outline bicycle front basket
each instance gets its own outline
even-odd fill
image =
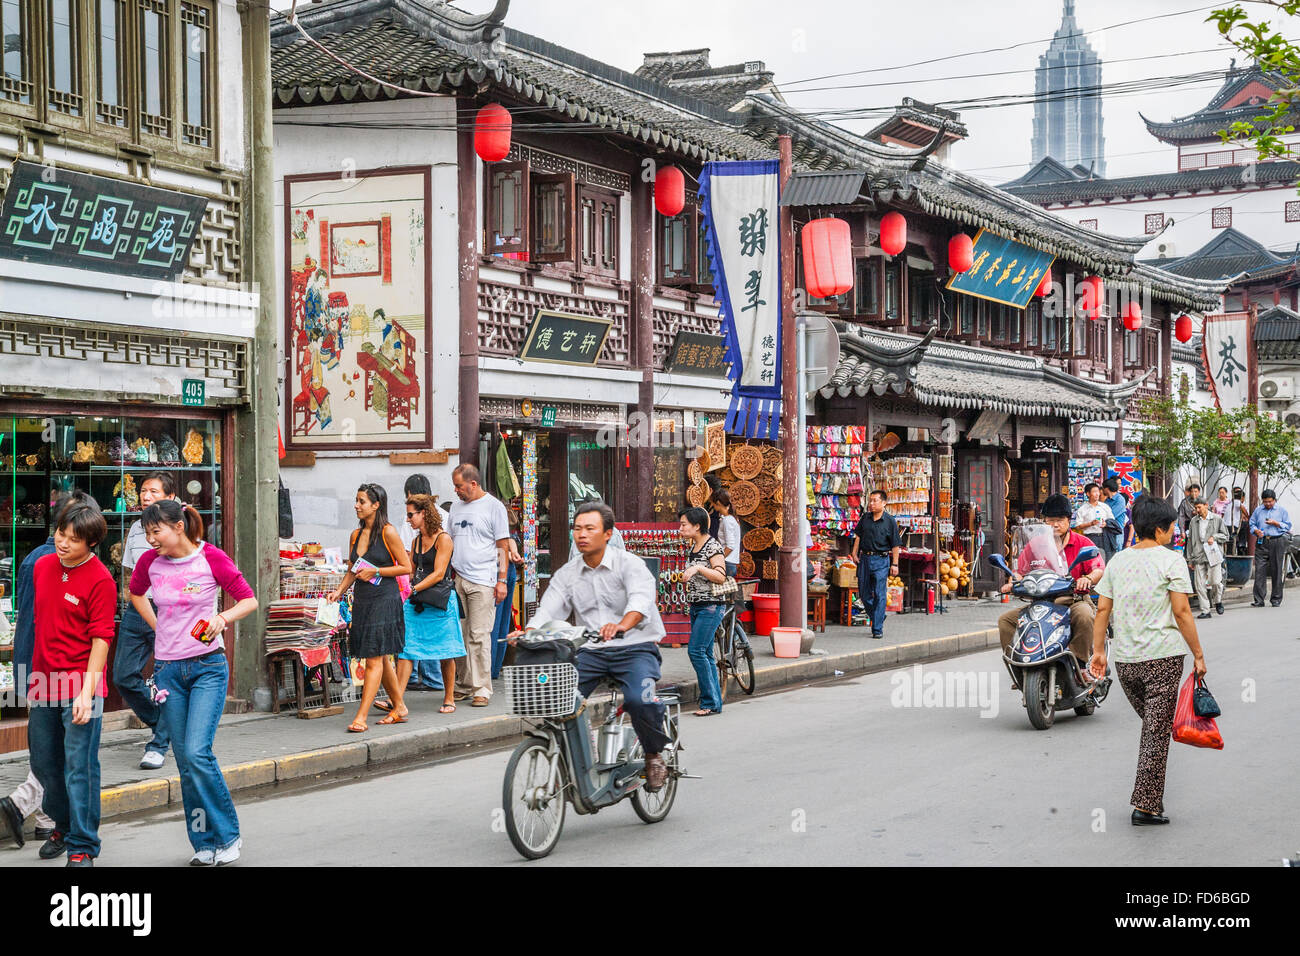
[[[578,675],[576,667],[568,663],[553,663],[549,664],[521,665],[504,668],[502,674],[512,715],[528,717],[563,716],[573,713],[576,706]]]

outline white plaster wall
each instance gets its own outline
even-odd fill
[[[242,28],[235,0],[219,0],[217,12],[217,44],[220,66],[218,72],[219,118],[218,145],[221,164],[242,172],[246,167],[245,124],[245,82],[243,69],[230,69],[227,65],[242,64]]]
[[[458,376],[457,179],[455,135],[448,129],[419,129],[416,125],[454,127],[455,98],[435,97],[399,101],[275,111],[274,140],[277,262],[284,261],[284,179],[286,175],[405,166],[431,166],[431,213],[427,264],[432,280],[432,370],[423,399],[432,416],[432,449],[456,448],[458,441]],[[359,484],[371,481],[384,487],[390,497],[390,520],[403,521],[402,490],[406,476],[418,471],[426,475],[442,501],[452,495],[451,471],[458,462],[454,454],[446,465],[392,466],[388,452],[349,452],[318,450],[314,468],[286,468],[281,472],[294,504],[296,540],[316,540],[327,546],[346,546],[348,533],[357,524],[351,505]],[[286,277],[282,276],[275,294],[281,381],[284,375],[283,337]],[[397,129],[369,130],[291,125],[295,122],[375,122],[381,119]],[[280,384],[281,418],[285,415],[284,388]]]

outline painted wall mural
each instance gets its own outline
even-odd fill
[[[430,447],[432,439],[427,393],[430,369],[431,289],[427,260],[430,183],[429,169],[407,168],[285,178],[286,256],[285,264],[288,445],[295,447],[373,449]]]

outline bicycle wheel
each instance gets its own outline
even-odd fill
[[[641,787],[634,791],[631,798],[634,810],[642,821],[648,824],[656,823],[666,818],[674,803],[678,784],[677,724],[675,719],[665,718],[665,730],[672,742],[661,754],[666,762],[669,772],[665,784],[659,791],[652,793]],[[644,759],[644,751],[639,740],[633,749],[632,759]]]
[[[747,695],[752,695],[756,685],[752,649],[738,630],[732,636],[729,658],[729,666],[738,686]],[[734,626],[739,630],[739,623]]]
[[[525,858],[536,859],[546,856],[552,851],[560,836],[565,819],[564,770],[561,764],[560,778],[554,791],[549,788],[550,766],[546,743],[530,737],[518,746],[508,762],[503,783],[503,807],[507,833],[516,850]]]
[[[728,641],[726,640],[725,619],[724,624],[720,626],[715,634],[714,649],[715,662],[718,672],[719,698],[725,702],[729,680],[731,675],[731,666],[729,658]]]

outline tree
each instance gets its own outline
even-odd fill
[[[1254,143],[1261,161],[1288,158],[1288,147],[1282,137],[1295,131],[1295,127],[1288,122],[1300,93],[1300,48],[1288,38],[1285,31],[1276,28],[1266,20],[1253,23],[1240,5],[1213,10],[1207,20],[1216,24],[1219,32],[1231,45],[1257,62],[1263,69],[1279,73],[1289,81],[1291,87],[1274,92],[1267,105],[1272,107],[1270,112],[1252,121],[1236,121],[1219,134],[1224,142],[1242,141]],[[1300,0],[1255,0],[1290,18],[1300,13]]]
[[[1140,437],[1139,449],[1147,475],[1147,481],[1150,486],[1159,478],[1161,496],[1167,494],[1166,482],[1186,463],[1188,440],[1188,420],[1190,410],[1185,402],[1178,402],[1164,395],[1142,398],[1138,404]]]

